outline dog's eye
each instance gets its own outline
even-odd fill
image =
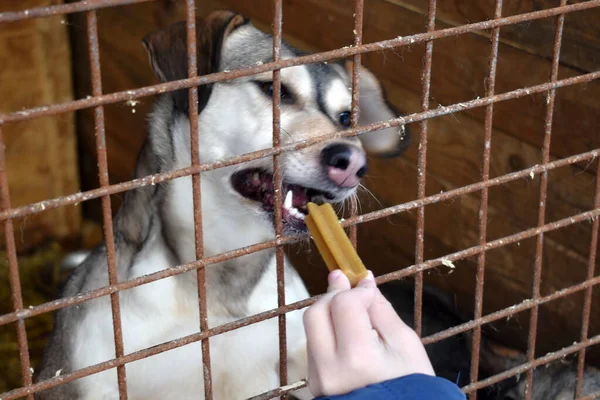
[[[261,91],[266,95],[272,98],[273,96],[274,89],[273,82],[271,81],[267,81],[263,82],[257,82],[258,85]],[[282,84],[281,86],[280,93],[280,98],[283,100],[290,100],[292,97],[286,86]]]
[[[350,127],[351,125],[351,114],[349,111],[345,111],[345,112],[340,113],[339,118],[339,122],[342,126],[346,127]]]

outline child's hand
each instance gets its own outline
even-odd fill
[[[314,396],[343,394],[368,385],[415,373],[435,375],[433,369],[422,344],[416,333],[399,318],[391,305],[378,289],[371,274],[352,290],[347,278],[339,269],[330,273],[328,293],[308,309],[304,315],[304,324],[307,337],[308,356],[309,362],[308,385]]]

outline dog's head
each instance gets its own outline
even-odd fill
[[[280,168],[283,178],[284,207],[283,211],[284,227],[289,231],[305,231],[304,218],[307,202],[342,202],[354,194],[367,169],[366,153],[381,156],[395,156],[401,154],[408,145],[408,136],[404,128],[394,127],[361,135],[359,139],[333,139],[296,151],[283,153],[280,158]],[[199,109],[200,149],[202,161],[207,162],[272,147],[273,125],[273,94],[272,71],[256,75],[199,87]],[[280,113],[281,141],[286,144],[350,128],[351,88],[350,62],[337,62],[290,67],[281,70],[281,102]],[[231,12],[219,11],[197,20],[198,75],[222,71],[230,71],[272,61],[272,37],[258,30],[246,18]],[[270,218],[274,208],[273,162],[271,156],[225,170],[224,183],[245,207],[253,207]],[[181,22],[144,37],[144,44],[149,54],[152,67],[158,77],[164,82],[187,78],[187,44],[185,23]],[[360,125],[383,121],[397,117],[384,98],[380,84],[370,72],[361,67],[360,80]],[[189,115],[188,91],[182,90],[172,94],[174,109],[182,115]],[[301,53],[283,42],[281,52],[281,59],[293,58]]]

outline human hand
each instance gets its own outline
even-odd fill
[[[399,318],[392,306],[377,288],[372,273],[352,290],[347,278],[339,269],[330,273],[328,279],[329,284],[328,292],[304,313],[304,324],[307,337],[308,359],[308,386],[314,396],[333,395],[343,394],[373,384],[415,373],[435,375],[422,343],[416,333]]]

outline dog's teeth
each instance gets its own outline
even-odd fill
[[[299,219],[300,219],[304,220],[305,216],[296,208],[291,208],[289,211],[290,214],[295,217]]]
[[[293,193],[291,190],[289,190],[286,195],[284,202],[284,208],[288,209],[288,210],[292,209]]]
[[[253,183],[255,184],[259,184],[260,182],[260,176],[258,172],[254,172],[252,176]]]

